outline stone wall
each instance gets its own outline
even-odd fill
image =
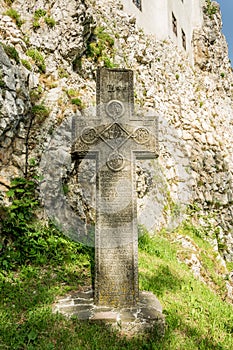
[[[25,23],[19,29],[9,16],[0,15],[1,42],[15,47],[21,59],[27,60],[31,66],[31,70],[7,57],[1,48],[0,54],[2,75],[1,98],[1,192],[6,190],[11,178],[17,174],[22,174],[25,168],[25,158],[27,151],[34,164],[39,164],[43,151],[54,141],[60,153],[70,153],[66,143],[63,151],[61,130],[63,123],[73,117],[77,118],[94,113],[95,97],[95,71],[98,65],[118,66],[132,69],[135,73],[135,99],[138,114],[155,112],[159,121],[159,134],[160,156],[158,160],[153,162],[143,162],[138,164],[138,200],[139,222],[146,226],[151,232],[162,227],[173,228],[185,217],[185,207],[190,203],[199,210],[195,217],[209,229],[210,237],[219,249],[224,247],[224,255],[229,260],[233,260],[232,215],[232,130],[232,72],[229,62],[226,42],[221,32],[221,17],[219,12],[211,16],[205,15],[203,28],[195,32],[193,38],[195,66],[190,66],[188,58],[169,40],[161,42],[144,34],[142,30],[137,29],[135,18],[124,13],[120,1],[90,0],[86,1],[74,0],[67,5],[67,1],[27,1],[15,0],[13,6],[20,14]],[[34,119],[30,128],[30,112],[33,105],[44,104],[50,111],[49,116],[40,123]],[[114,40],[113,48],[107,40],[105,46],[99,54],[90,54],[91,44],[97,49],[101,31]],[[28,48],[38,49],[44,57],[46,69],[42,73],[34,59],[28,56]],[[47,24],[43,15],[39,20],[39,25],[35,26],[35,10],[42,9],[57,23],[52,27]],[[5,3],[0,0],[0,8],[6,11]],[[71,181],[67,169],[67,181]]]

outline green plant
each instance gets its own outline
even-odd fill
[[[221,72],[220,75],[223,79],[225,77],[225,73],[223,72]]]
[[[210,18],[212,19],[214,14],[216,14],[217,10],[217,7],[213,4],[211,0],[206,0],[205,3],[204,11],[209,17]]]
[[[35,63],[38,68],[40,72],[45,73],[46,69],[45,61],[43,55],[36,49],[31,48],[26,51],[27,56],[31,57]]]
[[[30,71],[32,71],[32,67],[30,63],[25,59],[21,59],[21,63],[22,63],[24,67]]]
[[[199,106],[202,107],[204,103],[203,101],[200,101]]]
[[[93,58],[95,62],[103,62],[103,64],[109,67],[114,67],[114,65],[111,61],[110,57],[114,57],[114,52],[113,48],[114,44],[114,40],[110,35],[110,34],[105,31],[105,28],[101,27],[97,27],[94,32],[94,37],[90,38],[90,40],[87,44],[87,48],[86,53],[87,57]]]
[[[15,9],[11,8],[7,10],[4,14],[12,18],[18,27],[20,28],[24,22],[25,21],[21,20],[21,16],[20,15]]]
[[[36,122],[40,124],[43,123],[46,118],[47,117],[48,117],[50,112],[48,108],[43,104],[37,104],[33,106],[32,105],[31,113],[34,118],[36,118]]]
[[[40,8],[40,9],[35,10],[34,15],[34,19],[38,19],[45,16],[47,12],[46,11],[46,10]]]
[[[65,68],[61,67],[58,68],[58,72],[59,78],[63,79],[61,78],[68,78],[69,76],[69,75]]]
[[[53,28],[56,24],[56,23],[55,19],[49,16],[48,16],[44,18],[45,23],[50,27]]]
[[[74,105],[76,105],[79,109],[83,109],[84,107],[84,105],[82,101],[78,96],[79,95],[79,91],[76,90],[72,88],[67,90],[66,89],[66,93],[69,98],[71,103]]]
[[[36,29],[40,28],[40,24],[38,20],[34,20],[32,26],[33,24],[33,28]]]
[[[32,104],[34,104],[40,99],[43,92],[43,90],[42,86],[39,85],[38,87],[30,91],[30,97]]]
[[[20,63],[20,60],[19,55],[16,49],[12,46],[1,43],[2,46],[6,54],[18,64]]]
[[[66,92],[69,98],[76,96],[78,93],[78,91],[72,88],[67,90],[66,91]]]
[[[179,76],[180,78],[179,74],[176,74],[175,76],[176,80],[179,80]]]
[[[82,103],[81,99],[76,97],[77,98],[72,98],[71,101],[71,103],[79,107],[82,107]]]

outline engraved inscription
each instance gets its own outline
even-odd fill
[[[107,91],[110,92],[116,92],[116,91],[118,92],[123,91],[121,92],[126,91],[127,91],[127,87],[125,86],[116,85],[116,86],[112,84],[108,84],[107,87]]]

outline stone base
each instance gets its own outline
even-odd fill
[[[136,306],[127,308],[115,308],[103,306],[98,306],[94,304],[93,296],[93,292],[90,288],[85,290],[80,291],[61,299],[56,302],[53,307],[53,312],[58,312],[68,317],[75,316],[80,320],[88,320],[92,322],[102,323],[103,322],[109,324],[123,335],[132,336],[144,334],[153,331],[160,337],[164,336],[165,328],[165,318],[162,312],[162,307],[160,303],[153,293],[144,291],[140,292],[139,301]]]

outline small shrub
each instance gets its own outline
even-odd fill
[[[76,105],[79,109],[83,109],[84,107],[84,105],[81,99],[78,97],[79,93],[77,90],[71,88],[71,89],[66,90],[66,93],[69,98],[70,98],[70,102],[74,105]]]
[[[24,67],[30,71],[32,70],[31,64],[26,60],[25,59],[21,59],[21,62]]]
[[[2,46],[6,54],[18,64],[20,63],[19,55],[16,49],[12,46],[1,43]]]
[[[45,17],[44,20],[47,25],[51,28],[52,28],[56,25],[56,21],[52,17],[48,16],[49,17]]]
[[[64,78],[68,78],[69,76],[68,72],[62,67],[59,67],[58,70],[58,74],[59,78],[62,78],[60,79]]]
[[[20,28],[24,22],[23,19],[22,21],[20,15],[15,9],[11,8],[9,9],[5,12],[5,16],[6,15],[12,18],[18,27]]]
[[[225,77],[225,73],[223,72],[222,71],[220,75],[223,79]]]
[[[39,8],[41,9],[37,9],[34,13],[34,19],[38,19],[45,16],[47,12],[46,11],[46,10]]]
[[[103,57],[104,67],[112,69],[110,68],[116,68],[116,64],[113,63],[109,57]]]
[[[37,123],[41,124],[46,119],[44,118],[48,117],[50,112],[48,108],[43,104],[38,104],[33,106],[31,112],[33,117],[36,118]]]
[[[38,20],[34,20],[33,23],[33,29],[37,29],[40,28],[40,24]]]
[[[114,40],[105,30],[105,28],[101,27],[97,27],[94,32],[94,37],[92,37],[90,41],[87,44],[86,56],[92,58],[96,63],[101,62],[103,62],[105,66],[111,68],[114,66],[111,62],[110,57],[114,55],[114,51],[113,48],[114,44]]]
[[[216,14],[217,10],[217,7],[213,4],[211,0],[206,0],[206,5],[204,9],[204,12],[208,15],[210,19],[212,19],[214,14]]]
[[[69,98],[70,96],[70,98],[76,96],[78,93],[75,89],[68,89],[66,92]]]
[[[39,85],[37,88],[30,91],[30,98],[32,103],[34,103],[39,100],[42,94],[43,90],[42,86]]]
[[[32,58],[37,66],[40,72],[45,73],[46,69],[46,67],[43,55],[36,49],[30,48],[32,49],[28,49],[26,53],[27,55],[28,56]]]
[[[72,98],[71,101],[71,103],[79,107],[83,106],[82,105],[82,102],[80,98]]]

